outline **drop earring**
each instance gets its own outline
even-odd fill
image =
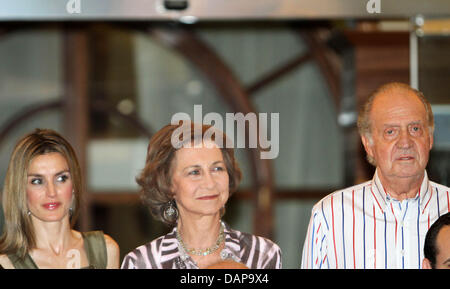
[[[69,216],[71,217],[73,214],[73,207],[74,201],[75,195],[74,197],[75,193],[74,189],[72,189],[72,202],[70,207],[69,208]]]
[[[170,201],[169,201],[166,207],[163,212],[164,218],[167,220],[176,220],[178,217],[178,211],[174,203],[176,201],[172,200]]]

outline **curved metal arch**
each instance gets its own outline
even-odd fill
[[[92,104],[93,108],[98,111],[104,111],[111,115],[117,116],[121,118],[131,126],[138,130],[140,134],[146,136],[147,138],[151,138],[155,131],[143,122],[142,122],[138,116],[134,115],[124,114],[113,105],[109,102],[104,100],[95,100]]]
[[[298,31],[299,36],[306,42],[312,55],[324,77],[330,93],[333,99],[336,110],[338,113],[340,109],[340,103],[341,89],[338,74],[335,70],[332,64],[329,60],[326,55],[326,46],[321,42],[317,36],[317,32],[313,30],[307,29]]]
[[[64,100],[57,100],[48,102],[38,105],[32,105],[23,109],[9,118],[6,122],[7,123],[0,128],[0,145],[7,137],[18,125],[36,115],[44,112],[49,110],[58,109],[62,109],[64,106]],[[153,135],[153,130],[149,129],[147,126],[136,117],[132,115],[128,115],[121,112],[114,106],[109,103],[105,101],[95,101],[93,104],[93,109],[97,110],[106,111],[108,114],[117,116],[121,118],[131,126],[135,128],[143,135],[149,138]]]
[[[32,117],[38,114],[48,110],[57,109],[61,109],[64,101],[60,100],[53,101],[47,102],[43,104],[37,105],[32,105],[23,109],[9,118],[6,122],[7,123],[0,128],[0,144],[7,138],[8,134],[12,132],[18,125]]]

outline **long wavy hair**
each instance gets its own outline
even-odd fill
[[[49,129],[38,129],[24,136],[16,145],[11,156],[6,175],[3,189],[2,200],[5,220],[4,231],[0,239],[0,254],[14,254],[23,259],[27,253],[36,246],[35,234],[31,219],[28,213],[27,196],[26,189],[28,169],[31,162],[36,156],[52,153],[60,153],[66,160],[68,164],[73,186],[73,199],[71,219],[71,226],[73,227],[79,214],[82,192],[84,191],[80,167],[74,151],[72,147],[61,135],[54,131]]]

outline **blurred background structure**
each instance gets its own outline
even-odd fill
[[[0,0],[0,183],[2,187],[11,151],[18,138],[35,128],[52,128],[64,135],[74,146],[81,162],[87,184],[86,206],[77,226],[81,230],[101,229],[118,241],[122,257],[136,247],[166,233],[168,229],[152,219],[147,210],[140,202],[135,177],[144,166],[148,140],[154,132],[170,122],[172,115],[181,111],[193,116],[194,104],[202,104],[203,116],[209,112],[224,113],[279,113],[279,156],[272,160],[261,160],[254,149],[235,149],[245,177],[238,192],[229,200],[225,220],[234,228],[271,238],[282,247],[284,268],[299,268],[303,244],[312,206],[332,191],[370,179],[374,171],[366,161],[356,128],[357,111],[368,95],[378,86],[386,82],[397,81],[408,83],[422,91],[432,104],[436,119],[435,142],[428,168],[430,179],[450,186],[450,2],[446,0],[398,0],[394,1],[338,0],[315,1],[273,0],[248,1],[226,0],[147,0],[125,1],[82,0],[78,1],[44,0],[36,2]],[[3,220],[0,212],[0,232]]]

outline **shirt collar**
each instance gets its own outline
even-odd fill
[[[371,192],[377,203],[380,209],[384,212],[386,207],[393,199],[385,190],[379,178],[378,173],[378,169],[377,169],[372,180]],[[432,193],[430,186],[429,180],[426,171],[424,171],[424,177],[419,190],[414,199],[419,201],[422,212],[426,205],[426,201]]]

